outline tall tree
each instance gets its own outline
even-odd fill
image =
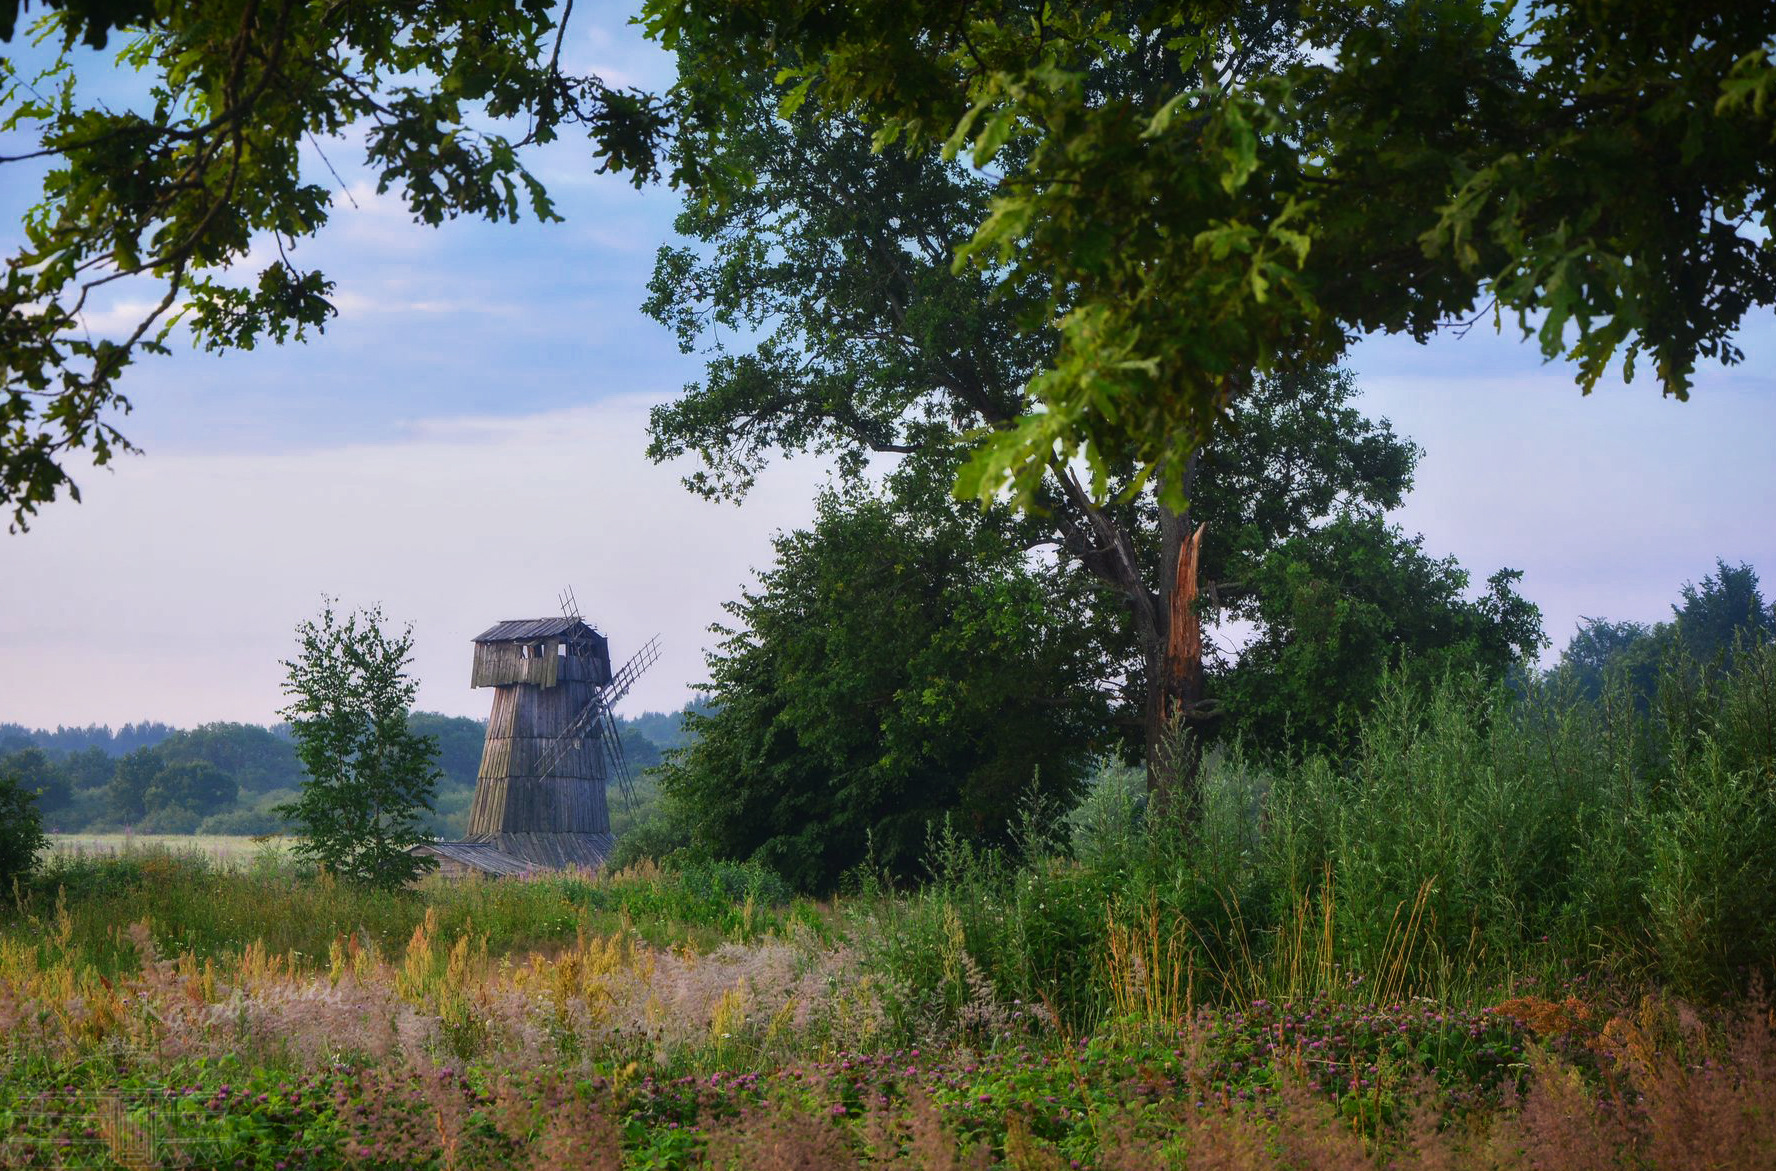
[[[758,74],[691,146],[725,181],[691,199],[677,227],[693,244],[661,249],[646,309],[676,332],[683,349],[707,356],[704,378],[652,414],[650,454],[659,460],[695,453],[703,464],[686,482],[713,497],[743,495],[762,465],[779,452],[816,451],[833,456],[842,472],[857,472],[875,455],[926,461],[990,429],[1010,425],[1034,406],[1031,384],[1053,352],[1057,336],[1026,321],[1049,295],[1039,279],[1008,285],[995,264],[957,267],[956,255],[990,211],[993,183],[935,150],[876,151],[864,126],[847,119],[780,112],[781,91]],[[1228,407],[1227,425],[1213,443],[1188,457],[1189,506],[1180,511],[1159,500],[1126,463],[1095,491],[1058,455],[1035,486],[1029,525],[1120,600],[1129,637],[1109,650],[1136,701],[1156,784],[1169,777],[1157,750],[1171,715],[1200,723],[1216,711],[1198,662],[1180,652],[1199,613],[1264,621],[1281,611],[1259,608],[1253,569],[1269,549],[1306,535],[1344,512],[1378,513],[1401,503],[1418,450],[1350,405],[1356,390],[1348,374],[1318,366],[1257,377]],[[682,83],[692,95],[714,85],[713,103],[731,98],[732,78],[709,82],[709,61],[688,41],[679,51]],[[1119,68],[1165,83],[1189,67],[1159,49],[1126,55]],[[1179,582],[1180,555],[1199,526],[1204,531]]]
[[[860,487],[821,496],[813,529],[781,535],[759,586],[728,607],[736,622],[709,657],[711,707],[687,717],[694,740],[670,756],[659,774],[662,789],[696,846],[720,856],[757,859],[805,889],[823,892],[872,852],[877,864],[903,876],[916,873],[931,831],[946,820],[975,842],[1007,844],[1021,804],[1034,795],[1051,807],[1064,806],[1084,773],[1104,719],[1097,643],[1072,598],[1068,578],[1029,563],[1006,515],[908,505],[921,494],[903,487],[897,497],[880,496]]]
[[[107,805],[111,817],[121,825],[132,826],[147,815],[146,794],[165,765],[152,747],[140,747],[119,758],[107,790]]]
[[[1597,701],[1618,678],[1626,679],[1632,694],[1650,696],[1656,684],[1663,644],[1670,640],[1656,627],[1645,623],[1585,617],[1561,653],[1553,674],[1566,680],[1584,696]]]
[[[305,620],[297,626],[298,655],[286,662],[285,692],[293,699],[281,714],[289,721],[298,756],[308,774],[299,799],[277,810],[293,822],[302,837],[293,851],[349,881],[373,887],[394,887],[414,880],[433,863],[407,852],[426,838],[423,826],[439,774],[434,740],[410,730],[409,716],[417,684],[407,673],[412,647],[412,629],[392,636],[378,606],[340,619],[329,599],[318,620]]]
[[[1776,635],[1776,608],[1765,605],[1756,569],[1745,563],[1730,567],[1723,559],[1717,559],[1715,572],[1704,576],[1700,583],[1685,583],[1680,592],[1681,602],[1673,607],[1678,636],[1694,658],[1704,661],[1733,652],[1742,638],[1767,640]]]
[[[1776,303],[1776,255],[1766,231],[1773,204],[1776,7],[1769,4],[1699,5],[1673,0],[1603,6],[1571,0],[1310,0],[1292,5],[883,2],[811,8],[797,1],[647,0],[649,29],[669,48],[693,47],[710,76],[762,70],[786,80],[787,102],[828,122],[860,124],[876,144],[964,151],[993,183],[992,204],[962,254],[993,269],[995,288],[1037,301],[1024,321],[1056,339],[1023,412],[987,436],[963,483],[988,497],[1005,486],[1038,505],[1057,455],[1092,469],[1094,501],[1108,497],[1110,476],[1126,468],[1157,479],[1171,508],[1191,498],[1189,453],[1212,437],[1256,373],[1334,361],[1361,332],[1430,333],[1497,308],[1553,357],[1570,357],[1587,391],[1620,359],[1627,376],[1645,356],[1666,393],[1686,397],[1699,359],[1738,360],[1733,334],[1750,308]],[[1249,70],[1252,19],[1292,20],[1305,52],[1271,68]],[[1161,75],[1117,70],[1116,62],[1164,53],[1183,66]],[[750,95],[733,92],[726,108],[742,110]]]
[[[1216,682],[1223,703],[1238,714],[1238,732],[1245,745],[1261,750],[1347,752],[1354,749],[1361,721],[1374,707],[1390,670],[1404,672],[1429,685],[1446,673],[1479,673],[1495,682],[1545,646],[1539,610],[1515,593],[1516,571],[1501,570],[1490,577],[1479,599],[1466,598],[1469,576],[1452,558],[1436,559],[1377,513],[1349,509],[1329,523],[1266,548],[1247,561],[1247,601],[1238,611],[1256,631]]]
[[[1553,673],[1594,699],[1608,688],[1621,684],[1639,704],[1649,703],[1657,692],[1661,671],[1674,656],[1688,660],[1691,666],[1712,669],[1717,660],[1731,660],[1742,647],[1762,645],[1776,637],[1776,607],[1765,605],[1755,568],[1745,563],[1734,566],[1717,557],[1715,571],[1697,582],[1684,582],[1670,622],[1646,623],[1585,618],[1563,651]]]
[[[248,724],[216,722],[175,733],[155,747],[157,756],[168,766],[186,762],[204,762],[228,775],[246,792],[263,793],[276,789],[296,787],[301,782],[302,770],[290,740],[266,728]]]
[[[69,782],[62,772],[43,750],[33,746],[9,754],[0,760],[0,772],[11,778],[20,789],[33,795],[38,809],[44,812],[55,812],[67,806],[71,795]]]
[[[40,144],[0,165],[49,160],[41,191],[0,287],[0,499],[16,531],[60,491],[79,497],[63,465],[71,452],[86,448],[98,464],[131,447],[114,420],[131,405],[118,386],[122,372],[140,352],[163,352],[175,321],[207,350],[242,348],[319,333],[334,314],[331,280],[291,259],[297,242],[321,230],[331,215],[330,181],[302,158],[302,144],[361,130],[362,156],[382,190],[398,190],[416,219],[432,225],[460,214],[515,221],[523,208],[543,220],[557,218],[547,192],[522,163],[522,148],[578,127],[587,131],[604,169],[629,170],[638,182],[659,175],[653,161],[666,116],[655,99],[561,71],[560,52],[572,3],[557,10],[551,0],[451,0],[415,5],[340,4],[331,0],[122,0],[47,0],[37,28],[58,55],[33,77],[11,56],[0,60],[0,122]],[[119,60],[142,75],[143,101],[119,104],[93,97],[71,57],[77,43],[103,48],[114,33],[127,42]],[[107,334],[83,316],[94,293],[121,281],[149,306],[121,329]],[[268,238],[277,256],[248,281],[226,275]],[[0,0],[0,40],[14,41],[24,0]]]
[[[200,817],[232,807],[238,799],[240,786],[232,776],[206,761],[187,761],[167,765],[157,774],[144,793],[144,803],[150,810],[179,809]]]

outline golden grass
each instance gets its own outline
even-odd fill
[[[154,834],[116,833],[74,833],[70,834],[48,834],[49,850],[53,853],[115,856],[131,852],[162,849],[175,852],[194,852],[218,863],[236,863],[249,860],[268,846],[285,852],[291,839],[282,835],[265,838],[240,835]]]

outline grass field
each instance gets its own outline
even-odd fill
[[[1108,938],[1066,951],[1068,962],[1104,994],[1105,1008],[1074,1028],[1051,1007],[1009,994],[1015,980],[979,928],[1023,914],[994,891],[953,885],[914,896],[866,893],[818,904],[784,897],[767,873],[741,866],[646,867],[613,876],[425,883],[395,894],[356,891],[273,862],[222,866],[200,854],[134,849],[114,855],[62,855],[0,922],[0,1167],[297,1168],[906,1169],[1002,1167],[1039,1171],[1207,1166],[1244,1171],[1675,1168],[1763,1171],[1776,1164],[1776,1023],[1762,1000],[1696,1004],[1653,990],[1529,980],[1453,1000],[1387,995],[1352,972],[1306,995],[1287,996],[1278,970],[1212,969],[1165,924],[1110,896]],[[1050,861],[1044,898],[1089,876],[1076,862]]]
[[[248,860],[268,850],[283,853],[287,839],[278,836],[265,839],[246,836],[111,833],[91,834],[47,834],[51,853],[108,856],[145,851],[193,852],[217,862],[228,863]]]
[[[1354,758],[1259,764],[1219,749],[1201,760],[1201,805],[1188,820],[1137,806],[1139,775],[1108,768],[1072,813],[1013,857],[940,832],[918,884],[860,871],[837,893],[811,900],[765,866],[680,854],[613,873],[421,882],[392,892],[352,887],[248,839],[69,837],[0,906],[0,1167],[479,1168],[934,1168],[1477,1171],[1776,1167],[1776,775],[1776,652],[1682,710],[1635,716],[1540,695],[1508,701],[1456,682],[1382,705]]]

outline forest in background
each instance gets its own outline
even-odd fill
[[[304,779],[287,727],[216,721],[185,730],[150,721],[113,729],[106,725],[33,729],[14,723],[0,723],[0,774],[34,793],[49,832],[115,832],[259,835],[285,832],[285,823],[274,807],[294,799]],[[409,719],[414,731],[435,738],[441,774],[430,825],[442,837],[464,834],[486,733],[483,720],[417,711]],[[620,834],[648,809],[655,796],[651,773],[667,752],[685,743],[684,713],[699,707],[696,700],[678,712],[652,712],[617,719],[624,753],[637,782],[631,799],[612,793],[612,826]]]

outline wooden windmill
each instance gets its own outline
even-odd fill
[[[607,784],[613,776],[627,793],[630,777],[611,709],[659,655],[658,638],[652,639],[619,671],[612,673],[607,639],[580,617],[568,594],[561,618],[502,621],[476,637],[471,686],[496,689],[465,841],[433,842],[416,849],[437,856],[446,873],[473,871],[504,874],[601,865],[615,841],[610,831]]]

